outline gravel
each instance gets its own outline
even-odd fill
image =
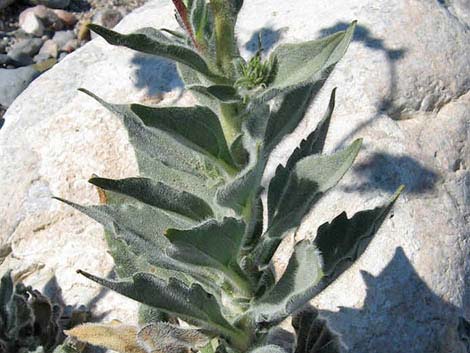
[[[86,26],[90,21],[112,28],[124,16],[134,9],[143,5],[148,0],[72,0],[68,1],[56,0],[18,0],[0,11],[0,68],[3,78],[11,78],[11,83],[18,82],[27,82],[23,77],[15,77],[17,73],[23,73],[29,65],[36,64],[49,60],[55,60],[59,61],[91,39],[90,33]],[[3,116],[8,106],[5,106],[6,102],[10,102],[13,96],[11,94],[0,106],[0,129],[3,124]],[[26,88],[27,84],[19,84],[17,86]],[[62,9],[56,9],[67,3],[69,4]],[[15,94],[21,93],[20,89]],[[2,83],[8,86],[8,82]],[[17,70],[24,67],[24,70]],[[22,17],[20,22],[20,13]]]

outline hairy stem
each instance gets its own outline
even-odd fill
[[[241,132],[241,120],[238,113],[238,108],[236,104],[232,104],[222,103],[220,107],[221,114],[220,115],[222,128],[224,132],[225,137],[228,144],[230,146]]]
[[[230,4],[225,0],[211,0],[210,2],[214,16],[214,22],[216,41],[216,63],[219,69],[228,77],[232,78],[233,74],[233,68],[232,61],[234,57],[234,21],[230,14]]]

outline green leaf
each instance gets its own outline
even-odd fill
[[[212,85],[207,87],[200,85],[191,85],[186,87],[189,90],[194,91],[198,93],[206,96],[210,96],[222,102],[227,103],[239,103],[242,99],[238,94],[236,89],[230,85]]]
[[[323,269],[325,275],[317,289],[317,294],[331,283],[353,264],[356,259],[360,257],[386,218],[404,187],[402,185],[393,196],[390,201],[383,206],[368,210],[361,211],[357,213],[349,220],[345,212],[336,217],[331,223],[325,223],[318,228],[317,234],[314,242],[321,253],[324,262]]]
[[[271,222],[268,227],[260,242],[255,249],[253,255],[254,262],[262,269],[267,266],[280,243],[289,230],[298,226],[303,218],[311,208],[321,197],[326,191],[336,185],[350,167],[358,154],[362,141],[358,139],[347,148],[332,155],[314,155],[303,158],[296,163],[290,175],[281,195]]]
[[[289,158],[285,166],[279,165],[276,170],[275,175],[271,180],[269,186],[267,198],[268,204],[268,218],[271,223],[271,221],[283,191],[283,187],[286,185],[290,172],[298,161],[303,158],[313,154],[322,153],[324,145],[335,103],[335,93],[336,89],[334,89],[331,94],[328,108],[324,116],[317,126],[317,128],[304,140],[300,144],[294,151]]]
[[[169,255],[173,258],[197,266],[203,266],[218,270],[228,279],[232,286],[239,289],[243,295],[250,295],[250,289],[247,281],[237,262],[237,256],[240,249],[245,226],[243,221],[232,218],[226,218],[220,223],[214,220],[202,224],[191,229],[184,230],[168,229],[165,234],[168,239],[176,248],[169,250]]]
[[[218,303],[215,297],[206,291],[198,284],[193,284],[190,288],[179,280],[172,278],[167,282],[149,273],[137,273],[133,275],[132,279],[123,281],[112,281],[97,277],[83,271],[78,271],[84,276],[96,282],[121,294],[146,305],[154,307],[163,311],[171,315],[175,315],[188,322],[211,332],[217,333],[229,338],[238,337],[241,333],[231,325],[223,316]]]
[[[325,320],[318,317],[318,311],[312,308],[310,308],[294,315],[292,319],[292,325],[294,328],[297,336],[295,353],[341,353],[341,344],[338,335],[331,331]]]
[[[323,274],[321,269],[322,263],[321,258],[317,249],[312,242],[305,240],[300,242],[295,246],[293,254],[284,273],[276,284],[260,298],[253,302],[248,312],[255,322],[264,327],[274,325],[280,322],[311,299],[316,285],[320,280]]]
[[[152,127],[169,133],[179,141],[191,148],[198,150],[210,157],[214,158],[218,162],[223,161],[224,165],[233,168],[234,163],[231,157],[223,131],[218,118],[209,108],[201,106],[187,107],[148,107],[137,104],[132,104],[130,108],[142,121],[148,127]]]
[[[352,38],[356,23],[357,22],[353,22],[346,31],[336,33],[321,39],[295,44],[283,44],[279,46],[272,52],[271,57],[276,57],[278,64],[277,73],[272,83],[257,98],[257,100],[266,101],[280,94],[288,93],[296,88],[305,86],[320,81],[325,80],[332,68],[343,56]]]
[[[108,103],[87,90],[79,89],[89,95],[120,118],[128,132],[129,139],[135,150],[141,176],[148,177],[160,181],[173,188],[190,192],[212,205],[216,190],[215,185],[225,177],[214,164],[199,152],[189,148],[166,133],[152,127],[145,126],[141,119],[131,110],[129,105],[118,105]]]
[[[136,199],[146,204],[184,216],[196,221],[200,221],[214,216],[210,206],[203,200],[185,191],[179,191],[166,185],[163,183],[154,181],[148,178],[130,178],[115,180],[95,177],[90,179],[89,182],[103,189],[112,191],[126,195]]]
[[[172,41],[159,30],[152,28],[143,28],[130,34],[122,34],[95,24],[91,24],[87,26],[93,31],[104,38],[109,44],[123,46],[145,53],[159,56],[179,62],[186,65],[194,70],[199,72],[215,82],[224,81],[224,79],[211,71],[203,58],[197,53],[190,48]]]
[[[156,273],[163,278],[175,277],[186,283],[200,282],[208,290],[215,294],[219,291],[222,280],[218,274],[208,269],[196,267],[174,259],[167,255],[167,251],[171,244],[167,238],[162,235],[164,230],[169,227],[178,227],[184,225],[166,217],[156,209],[150,210],[146,208],[140,209],[127,204],[122,205],[82,206],[66,200],[55,198],[78,210],[103,225],[108,232],[107,236],[112,238],[114,244],[119,240],[123,241],[134,255],[140,256],[149,264],[156,267]],[[185,228],[195,225],[186,223]],[[133,266],[138,264],[134,262],[128,265]]]

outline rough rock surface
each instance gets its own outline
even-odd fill
[[[284,161],[296,143],[310,132],[324,109],[331,89],[338,86],[336,111],[327,145],[330,152],[357,137],[364,137],[364,148],[356,164],[336,190],[330,193],[305,221],[297,237],[314,234],[317,226],[345,210],[351,216],[355,211],[380,205],[400,184],[407,184],[407,190],[396,205],[394,217],[388,220],[361,259],[337,282],[314,301],[352,352],[406,353],[466,352],[456,332],[459,315],[470,319],[470,294],[469,220],[470,190],[468,133],[470,122],[470,36],[465,1],[445,2],[421,0],[363,1],[328,0],[293,2],[263,1],[245,3],[239,22],[239,43],[246,44],[244,54],[248,55],[255,48],[257,32],[261,31],[265,48],[269,49],[278,42],[307,40],[343,28],[353,19],[358,19],[359,26],[350,50],[338,66],[299,129],[278,148],[271,164],[272,171],[279,161]],[[44,266],[29,277],[28,281],[38,287],[54,273],[68,303],[94,303],[96,312],[110,312],[106,319],[135,320],[134,303],[113,293],[102,293],[99,287],[76,275],[73,270],[80,268],[103,276],[112,269],[112,260],[105,252],[101,226],[50,198],[56,195],[85,204],[98,202],[96,191],[85,181],[93,174],[116,178],[136,175],[136,162],[125,133],[115,118],[88,97],[75,90],[84,87],[111,101],[124,103],[133,101],[190,104],[191,96],[180,96],[181,84],[171,63],[110,46],[99,38],[75,52],[39,78],[14,102],[5,115],[6,122],[0,133],[0,239],[12,242],[14,252],[1,267]],[[170,1],[151,1],[124,19],[117,28],[124,32],[148,25],[175,28]],[[278,260],[285,263],[288,243]]]

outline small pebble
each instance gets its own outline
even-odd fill
[[[66,31],[59,31],[55,33],[52,39],[57,45],[59,49],[59,50],[63,50],[62,48],[66,45],[68,41],[73,39],[75,38],[75,34],[73,30],[68,30]]]
[[[54,11],[54,12],[58,17],[64,24],[65,26],[70,27],[75,25],[77,21],[77,20],[76,16],[72,13],[68,12],[64,10],[57,9],[52,11]]]
[[[38,55],[48,58],[57,58],[59,50],[57,43],[52,40],[47,40],[43,45],[40,50]]]
[[[70,2],[70,0],[28,0],[28,2],[32,5],[43,5],[49,8],[58,9],[63,9],[69,6]]]
[[[32,12],[28,12],[24,17],[23,22],[21,26],[21,30],[22,29],[27,33],[33,34],[34,36],[41,37],[44,33],[44,29],[45,29],[43,24],[37,16]]]
[[[112,28],[116,26],[121,20],[123,17],[122,13],[119,10],[115,9],[110,8],[99,11],[93,17],[93,21],[91,22],[99,24],[107,28]]]
[[[61,49],[61,50],[66,52],[69,53],[73,52],[74,51],[79,47],[79,43],[78,39],[70,39]]]

